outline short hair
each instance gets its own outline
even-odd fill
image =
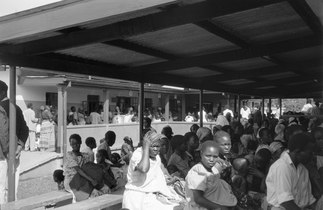
[[[232,167],[233,167],[235,171],[239,172],[243,169],[247,169],[247,168],[249,165],[249,161],[245,158],[237,158],[235,159],[234,159],[232,163]]]
[[[0,92],[6,92],[7,94],[8,88],[8,87],[6,83],[1,80],[0,81]]]
[[[220,141],[218,140],[224,137],[229,137],[227,138],[231,139],[230,135],[226,132],[221,130],[217,132],[214,134],[213,140],[217,142]]]
[[[196,132],[199,128],[200,127],[196,124],[193,124],[190,128],[190,132],[191,130],[193,133],[194,129]]]
[[[116,135],[114,131],[107,131],[105,135],[105,139],[107,142],[109,146],[111,146],[115,143],[116,137]]]
[[[310,144],[314,144],[315,142],[315,141],[312,137],[312,136],[307,133],[304,132],[296,134],[292,136],[288,142],[288,148],[290,152],[292,152],[296,150],[301,150],[301,151],[305,150],[308,145]]]
[[[259,131],[259,137],[262,138],[263,138],[264,134],[267,132],[268,135],[270,132],[268,128],[261,128]]]
[[[160,132],[166,136],[167,134],[172,135],[173,133],[172,128],[168,125],[164,127],[163,127],[162,131]]]
[[[304,130],[302,126],[300,125],[293,125],[289,126],[285,129],[284,136],[287,143],[291,137],[292,137],[295,132],[300,131],[298,132],[303,132]]]
[[[60,169],[56,170],[53,172],[53,177],[55,182],[55,177],[57,181],[62,182],[64,181],[64,177],[63,170]]]
[[[95,138],[91,137],[88,137],[87,139],[86,137],[85,144],[92,149],[97,147],[96,141]]]
[[[211,140],[208,140],[202,143],[200,149],[201,147],[200,151],[201,153],[203,152],[208,148],[213,147],[217,149],[218,151],[218,146],[216,142]]]
[[[263,148],[258,151],[257,152],[255,155],[259,156],[265,163],[269,163],[272,157],[271,151],[270,150],[266,148]]]
[[[144,119],[148,125],[151,125],[152,120],[150,118],[146,117]]]
[[[174,150],[178,149],[181,145],[186,143],[184,136],[180,135],[176,135],[172,137],[171,141],[171,145]]]
[[[32,108],[33,106],[33,104],[32,103],[28,103],[27,106],[27,108]]]
[[[189,142],[190,138],[194,137],[198,142],[198,135],[197,137],[196,133],[192,132],[188,132],[186,133],[185,133],[184,137],[186,142]]]
[[[258,146],[259,145],[257,141],[253,140],[250,140],[247,145],[247,149],[252,151],[256,151]]]
[[[72,139],[75,139],[76,140],[78,144],[82,144],[81,136],[78,134],[72,134],[69,139],[70,143]]]

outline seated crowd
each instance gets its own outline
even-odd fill
[[[120,155],[111,152],[110,148],[114,143],[117,135],[112,131],[108,131],[98,148],[95,164],[93,150],[96,146],[95,139],[88,137],[86,141],[87,148],[86,152],[80,152],[81,138],[77,133],[70,136],[70,144],[73,150],[67,153],[63,175],[61,171],[55,171],[54,178],[61,188],[73,193],[74,201],[80,200],[110,192],[125,184],[125,188],[123,196],[123,208],[131,210],[168,209],[204,210],[209,209],[258,209],[271,210],[323,209],[323,125],[317,122],[315,126],[306,126],[295,119],[283,120],[275,120],[265,119],[260,124],[255,123],[251,117],[246,124],[234,119],[229,125],[221,126],[215,126],[211,129],[193,124],[190,131],[182,135],[173,135],[172,128],[168,126],[164,127],[160,135],[149,125],[145,127],[142,138],[137,148],[133,146],[131,138],[125,136]],[[120,183],[120,177],[126,177],[126,183]]]

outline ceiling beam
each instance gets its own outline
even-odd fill
[[[195,23],[198,26],[209,32],[226,40],[242,48],[246,48],[249,47],[249,44],[244,40],[240,37],[233,33],[235,32],[232,31],[230,32],[222,28],[211,21],[209,20],[204,20],[206,21],[202,21]]]
[[[61,55],[56,55],[58,58],[54,56],[50,57],[50,55],[42,56],[32,56],[10,55],[2,55],[0,58],[0,62],[4,64],[9,65],[19,66],[46,70],[56,71],[75,74],[90,75],[94,76],[109,77],[119,79],[138,81],[141,81],[141,76],[135,74],[131,72],[127,72],[123,70],[116,70],[115,65],[111,69],[111,65],[102,63],[102,62],[95,63],[95,61],[91,61],[91,63],[87,63],[82,61],[73,60],[69,55],[69,59],[62,59]]]
[[[322,38],[323,30],[321,23],[319,19],[305,0],[288,0],[289,3],[294,9],[301,17],[303,20],[308,26],[318,37]]]
[[[260,1],[248,0],[240,1],[242,0],[208,0],[197,3],[183,6],[168,8],[161,12],[140,17],[90,29],[86,29],[56,36],[14,45],[4,46],[0,47],[0,54],[19,54],[34,55],[46,53],[65,49],[89,44],[124,38],[155,31],[175,26],[197,22],[215,17],[247,10],[264,6],[283,1],[284,0],[264,0]]]
[[[284,52],[289,51],[320,45],[322,44],[322,40],[312,36],[294,39],[265,45],[258,47],[252,47],[244,49],[233,50],[224,52],[212,53],[209,54],[190,57],[183,58],[175,60],[151,64],[135,67],[128,69],[128,70],[136,72],[144,72],[155,73],[169,71],[179,69],[187,68],[197,66],[211,65],[211,64],[247,59],[257,57],[266,56]]]
[[[116,68],[111,68],[111,65],[100,62],[96,63],[93,61],[87,63],[72,56],[68,56],[57,54],[48,54],[41,56],[31,56],[9,55],[4,55],[0,57],[0,61],[2,64],[20,66],[50,71],[74,74],[78,74],[95,76],[118,79],[127,80],[132,81],[139,82],[170,85],[179,86],[190,88],[200,89],[201,87],[200,81],[193,78],[189,80],[183,80],[183,78],[179,76],[173,75],[154,75],[153,77],[149,76],[126,71],[122,70],[116,70]],[[215,85],[208,90],[213,90],[217,91],[219,86]],[[221,85],[221,91],[225,91],[226,86]],[[227,89],[228,92],[232,89]]]

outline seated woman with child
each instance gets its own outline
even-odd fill
[[[123,199],[122,207],[133,210],[159,209],[161,210],[174,209],[174,207],[179,206],[180,198],[177,194],[173,192],[168,188],[164,174],[161,168],[161,160],[158,154],[161,146],[160,135],[149,130],[145,135],[143,139],[142,147],[137,148],[134,152],[130,160],[127,176],[128,183],[126,184]]]

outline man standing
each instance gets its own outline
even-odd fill
[[[267,201],[272,206],[271,210],[298,210],[308,208],[315,209],[315,199],[312,194],[310,180],[308,171],[304,165],[308,163],[312,158],[314,145],[315,145],[313,139],[307,133],[298,133],[300,134],[293,135],[288,142],[288,150],[282,153],[280,157],[270,168],[266,179],[267,193]]]
[[[251,111],[249,107],[248,108],[247,103],[245,100],[243,103],[243,106],[240,110],[240,114],[242,119],[246,119],[248,120],[251,113]]]
[[[25,144],[25,151],[36,151],[36,124],[38,120],[38,119],[35,118],[35,113],[33,109],[33,105],[32,103],[28,103],[27,106],[27,110],[26,110],[23,112],[24,118],[26,122],[29,129],[29,135],[27,140]]]
[[[29,129],[27,126],[23,116],[22,110],[16,105],[15,107],[16,109],[16,136],[18,140],[17,139],[16,156],[16,166],[15,164],[16,170],[15,185],[16,191],[15,189],[16,196],[17,198],[17,191],[19,179],[20,167],[19,168],[20,162],[20,154],[28,137],[29,133]],[[1,105],[7,114],[8,119],[9,117],[9,106],[10,104],[9,99],[7,96],[8,87],[5,82],[4,82],[0,80],[0,107]],[[5,177],[0,177],[0,180],[7,180],[7,174],[3,172],[2,176],[4,176]],[[7,171],[7,166],[3,165],[0,169],[2,171]],[[2,190],[6,191],[6,186],[0,186],[1,187],[0,191]],[[5,157],[8,158],[8,154],[4,154]]]

